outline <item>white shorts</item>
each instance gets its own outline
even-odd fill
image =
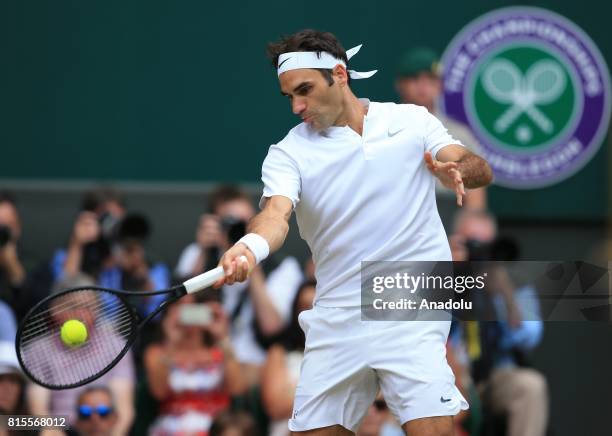
[[[380,388],[390,409],[401,424],[414,419],[425,417],[455,415],[460,411],[468,408],[468,404],[455,385],[455,379],[446,359],[446,342],[451,322],[439,321],[402,321],[396,322],[374,321],[361,321],[361,311],[357,308],[330,308],[315,306],[315,308],[301,313],[299,317],[300,325],[306,334],[306,347],[289,427],[290,431],[304,431],[338,424],[353,432],[357,430]]]

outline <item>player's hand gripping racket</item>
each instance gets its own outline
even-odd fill
[[[83,287],[68,289],[43,299],[29,311],[20,325],[16,338],[16,350],[19,362],[26,374],[37,384],[52,389],[65,389],[80,386],[93,381],[107,372],[123,357],[135,340],[139,332],[152,318],[169,304],[188,294],[207,288],[224,276],[223,267],[217,267],[170,289],[151,292],[135,292],[94,287]],[[154,311],[141,320],[127,297],[144,297],[162,294],[169,295]]]

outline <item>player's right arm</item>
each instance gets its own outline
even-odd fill
[[[251,220],[247,228],[247,233],[254,233],[262,237],[268,244],[270,253],[279,249],[283,244],[287,235],[289,228],[288,222],[293,210],[293,202],[287,197],[279,195],[275,195],[267,199],[262,211]],[[248,273],[256,264],[255,256],[251,250],[244,244],[239,242],[227,251],[222,257],[219,264],[224,267],[225,277],[214,285],[218,287],[224,284],[232,284],[237,281],[240,282],[246,280]],[[245,256],[249,262],[240,261],[241,256]]]

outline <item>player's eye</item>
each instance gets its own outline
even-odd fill
[[[302,88],[300,88],[300,90],[298,92],[299,95],[304,96],[308,94],[311,91],[312,87],[310,86],[306,86]]]

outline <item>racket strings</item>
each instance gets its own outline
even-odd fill
[[[79,301],[84,308],[89,303],[89,309],[94,309],[99,306],[96,300],[92,300],[88,295],[77,295],[77,292],[102,293],[101,298],[104,298],[108,300],[109,304],[122,304],[122,302],[116,295],[106,292],[98,290],[94,291],[86,290],[80,290],[71,294],[59,296],[58,300],[53,302],[53,311],[58,314],[66,310],[74,310],[75,302]],[[31,314],[28,319],[32,325],[39,321],[46,322],[51,309],[41,310],[34,314]]]
[[[99,331],[92,331],[92,335],[85,344],[77,349],[72,349],[59,342],[56,335],[47,335],[31,345],[32,353],[48,356],[43,361],[28,356],[28,346],[24,346],[24,352],[26,364],[34,375],[40,374],[47,383],[65,385],[80,381],[94,375],[111,363],[122,350],[126,341],[119,340],[112,330],[106,329],[98,323],[96,327]],[[106,336],[110,338],[101,342],[102,336]]]
[[[127,346],[136,326],[131,311],[123,300],[116,295],[105,291],[85,289],[59,295],[32,313],[24,323],[18,348],[23,365],[35,380],[52,387],[60,388],[75,385],[100,373],[113,363]],[[62,326],[69,320],[76,320],[83,323],[87,331],[87,337],[82,344],[72,346],[65,343],[61,337]]]
[[[22,334],[22,341],[26,343],[44,333],[45,332],[49,331],[49,318],[48,320],[49,313],[47,313],[47,318],[43,318],[39,320],[35,323],[33,322],[27,334]],[[98,316],[103,316],[108,319],[112,318],[115,314],[122,314],[124,311],[122,307],[117,307],[119,308],[100,311],[99,308],[93,306],[87,309],[90,309],[92,314],[97,319]],[[70,308],[67,308],[66,312],[70,312]],[[83,308],[87,308],[84,305]]]

